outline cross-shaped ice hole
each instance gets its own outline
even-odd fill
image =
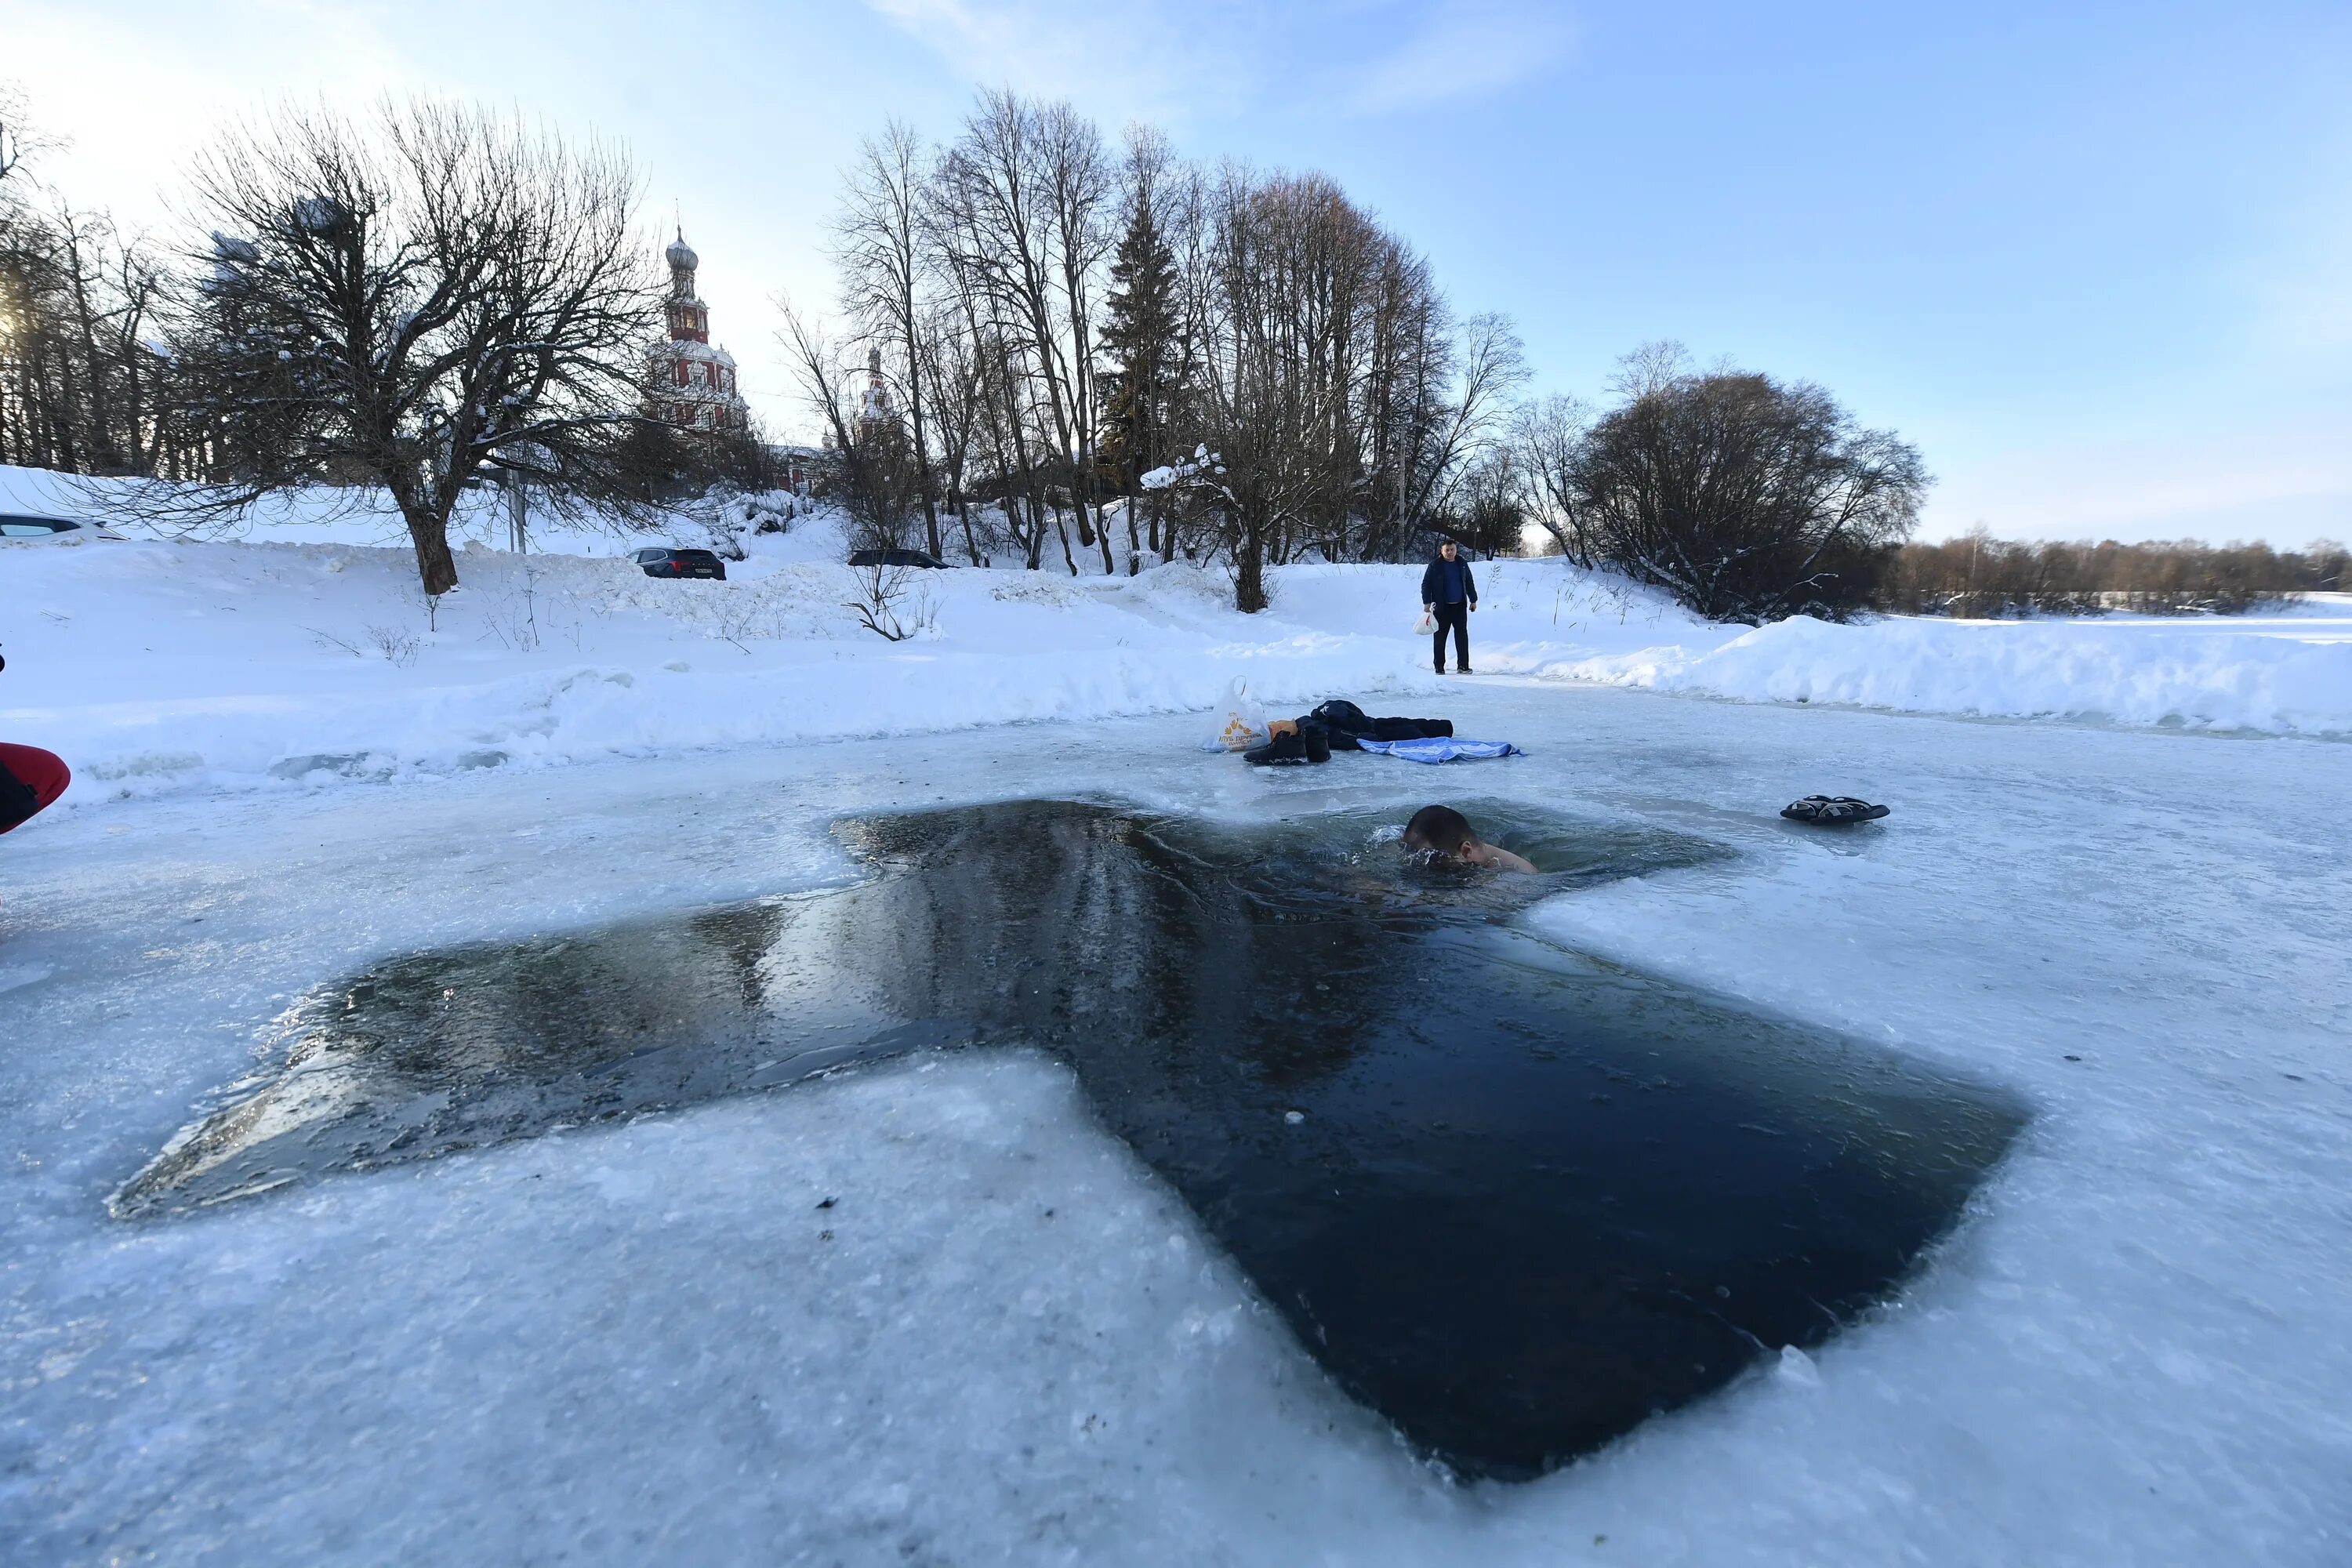
[[[1031,1044],[1071,1062],[1104,1122],[1174,1188],[1336,1381],[1462,1475],[1517,1479],[1538,1474],[1730,1381],[1760,1352],[1816,1344],[1894,1289],[1959,1215],[2024,1121],[2014,1100],[1873,1047],[1768,1019],[1530,938],[1508,918],[1538,896],[1648,871],[1704,875],[1728,858],[1690,837],[1480,807],[1473,817],[1545,871],[1527,879],[1416,864],[1361,813],[1239,829],[1070,802],[1023,802],[844,821],[836,831],[876,871],[861,887],[544,939],[414,953],[312,994],[288,1016],[283,1062],[234,1090],[117,1194],[124,1216],[185,1209],[296,1182],[801,1080],[827,1068],[924,1047]]]

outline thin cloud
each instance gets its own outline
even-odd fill
[[[1006,86],[1034,96],[1071,99],[1093,109],[1181,121],[1195,109],[1225,110],[1254,92],[1266,58],[1263,24],[1255,8],[1213,4],[1183,5],[1143,0],[1118,6],[1065,0],[866,0],[869,7],[969,81]]]
[[[1129,0],[1124,5],[1081,0],[866,0],[869,7],[967,79],[1049,97],[1067,97],[1122,119],[1136,114],[1177,122],[1255,106],[1320,114],[1384,114],[1430,107],[1505,89],[1545,70],[1566,55],[1574,29],[1557,8],[1507,0],[1450,0],[1435,8],[1395,0],[1343,0],[1276,7],[1223,0]]]
[[[1507,89],[1539,74],[1564,58],[1574,41],[1573,25],[1555,8],[1516,5],[1460,3],[1447,5],[1414,35],[1370,63],[1351,98],[1356,108],[1371,113],[1428,107]]]

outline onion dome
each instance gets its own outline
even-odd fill
[[[681,229],[677,239],[668,247],[666,253],[667,260],[672,267],[692,270],[698,267],[698,258],[695,251],[684,242]]]

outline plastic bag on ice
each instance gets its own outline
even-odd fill
[[[1244,751],[1265,742],[1271,737],[1260,704],[1246,695],[1245,682],[1238,677],[1232,683],[1222,709],[1222,713],[1216,731],[1202,743],[1203,751]]]

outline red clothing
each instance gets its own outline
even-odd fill
[[[70,782],[70,773],[63,760],[45,750],[0,742],[0,833],[6,833],[60,797]]]

